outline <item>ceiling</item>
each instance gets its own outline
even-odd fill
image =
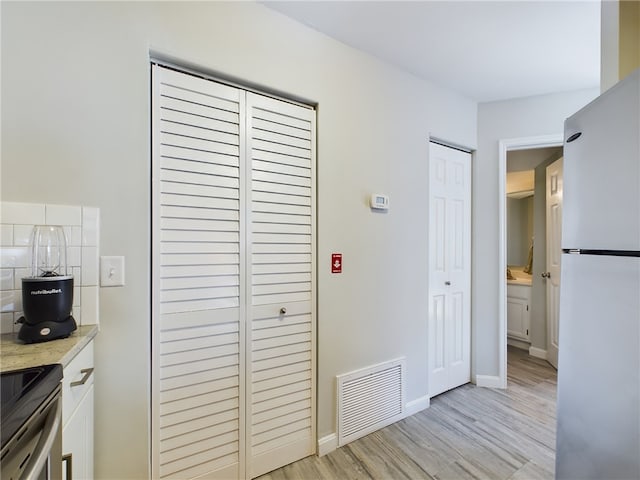
[[[563,149],[562,145],[557,147],[547,147],[531,149],[515,150],[511,150],[507,152],[507,172],[517,172],[535,169],[539,164],[553,156],[558,157],[562,155]]]
[[[451,1],[266,1],[262,3],[331,37],[443,87],[447,87],[479,102],[483,102],[572,90],[598,87],[600,74],[600,0],[549,0]]]

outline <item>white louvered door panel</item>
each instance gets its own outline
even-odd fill
[[[262,96],[249,93],[247,97],[248,146],[247,151],[251,161],[251,171],[247,246],[250,256],[248,264],[251,292],[248,305],[249,319],[247,406],[248,476],[255,477],[278,467],[315,453],[315,299],[315,253],[313,240],[315,232],[315,112],[310,109]]]
[[[238,478],[243,476],[244,408],[244,348],[243,261],[240,256],[243,246],[241,235],[244,205],[242,198],[243,179],[240,170],[243,156],[244,110],[245,93],[241,90],[154,65],[153,70],[153,270],[153,338],[152,409],[153,478]]]

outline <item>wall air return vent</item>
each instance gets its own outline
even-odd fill
[[[381,428],[404,418],[405,410],[404,393],[405,357],[390,361],[345,374],[337,376],[338,432],[338,445],[341,446]]]

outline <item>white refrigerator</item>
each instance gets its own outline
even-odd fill
[[[640,479],[640,100],[640,71],[639,69],[565,121],[564,167],[562,221],[562,250],[560,293],[556,464],[556,479]]]

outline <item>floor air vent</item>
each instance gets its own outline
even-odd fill
[[[372,366],[364,369],[337,376],[338,412],[338,445],[341,446],[401,419],[404,417],[404,379],[405,357],[398,359]]]

